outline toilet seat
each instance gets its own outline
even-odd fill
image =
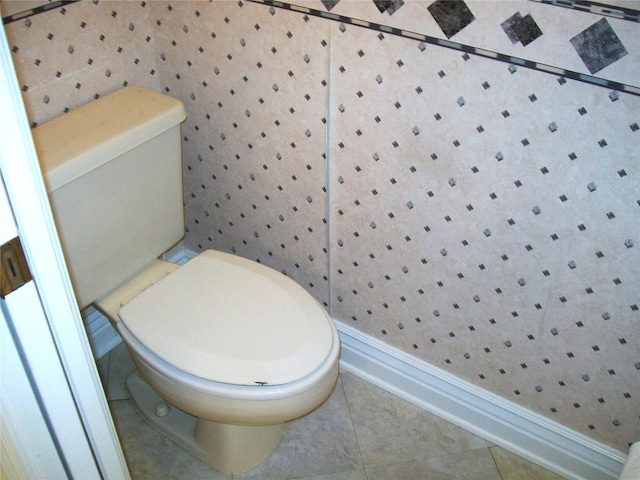
[[[294,281],[274,270],[247,259],[217,251],[209,250],[202,253],[141,293],[120,309],[118,313],[121,321],[127,329],[146,349],[172,366],[189,374],[206,380],[236,385],[279,385],[295,382],[306,377],[322,366],[334,347],[335,336],[331,320],[316,300]]]

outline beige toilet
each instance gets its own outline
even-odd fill
[[[337,381],[340,341],[332,321],[319,303],[293,280],[261,264],[218,251],[206,250],[181,267],[158,259],[184,236],[180,123],[186,118],[183,105],[173,98],[136,86],[129,86],[35,128],[33,134],[60,238],[80,309],[92,303],[114,323],[138,369],[126,382],[135,404],[150,424],[221,472],[236,473],[247,471],[265,459],[277,446],[283,434],[285,423],[310,413],[328,398]]]

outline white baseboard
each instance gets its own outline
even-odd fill
[[[627,458],[624,454],[538,414],[463,380],[361,332],[339,321],[335,321],[342,342],[341,368],[441,418],[569,479],[618,479]],[[84,317],[95,358],[99,358],[122,341],[106,318],[93,309],[86,309]],[[166,261],[182,264],[197,254],[178,246],[166,254]]]
[[[527,409],[450,374],[342,323],[335,321],[342,342],[341,368],[421,408],[487,440],[569,479],[617,479],[627,458],[624,454]]]
[[[166,261],[180,265],[184,264],[189,260],[197,255],[197,253],[186,249],[181,242],[177,245],[164,254],[162,258]]]
[[[121,338],[115,330],[107,318],[102,315],[101,313],[90,306],[82,311],[82,315],[91,348],[93,353],[94,359],[98,359],[107,353],[121,342]]]

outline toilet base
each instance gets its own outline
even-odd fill
[[[127,387],[137,408],[150,425],[217,470],[226,473],[242,473],[252,469],[268,457],[279,444],[285,429],[285,424],[262,426],[240,426],[217,423],[197,418],[167,403],[139,376],[138,372],[134,372],[126,381]]]

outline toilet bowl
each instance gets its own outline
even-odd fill
[[[183,104],[174,98],[137,86],[128,86],[32,129],[33,137],[79,309],[93,304],[111,320],[127,347],[138,371],[126,381],[134,402],[150,424],[217,469],[231,474],[249,470],[269,455],[282,437],[285,423],[311,412],[329,396],[337,381],[340,344],[335,327],[319,302],[288,277],[256,262],[213,250],[204,251],[181,267],[157,259],[184,237],[181,140],[180,126],[186,115]]]
[[[181,267],[159,261],[122,287],[96,303],[96,307],[112,320],[128,349],[138,370],[126,381],[134,402],[147,420],[157,429],[220,471],[236,474],[251,469],[267,457],[279,443],[284,431],[284,424],[307,414],[323,403],[333,390],[337,380],[340,346],[337,331],[325,311],[304,289],[282,274],[260,264],[226,253],[208,249]]]

